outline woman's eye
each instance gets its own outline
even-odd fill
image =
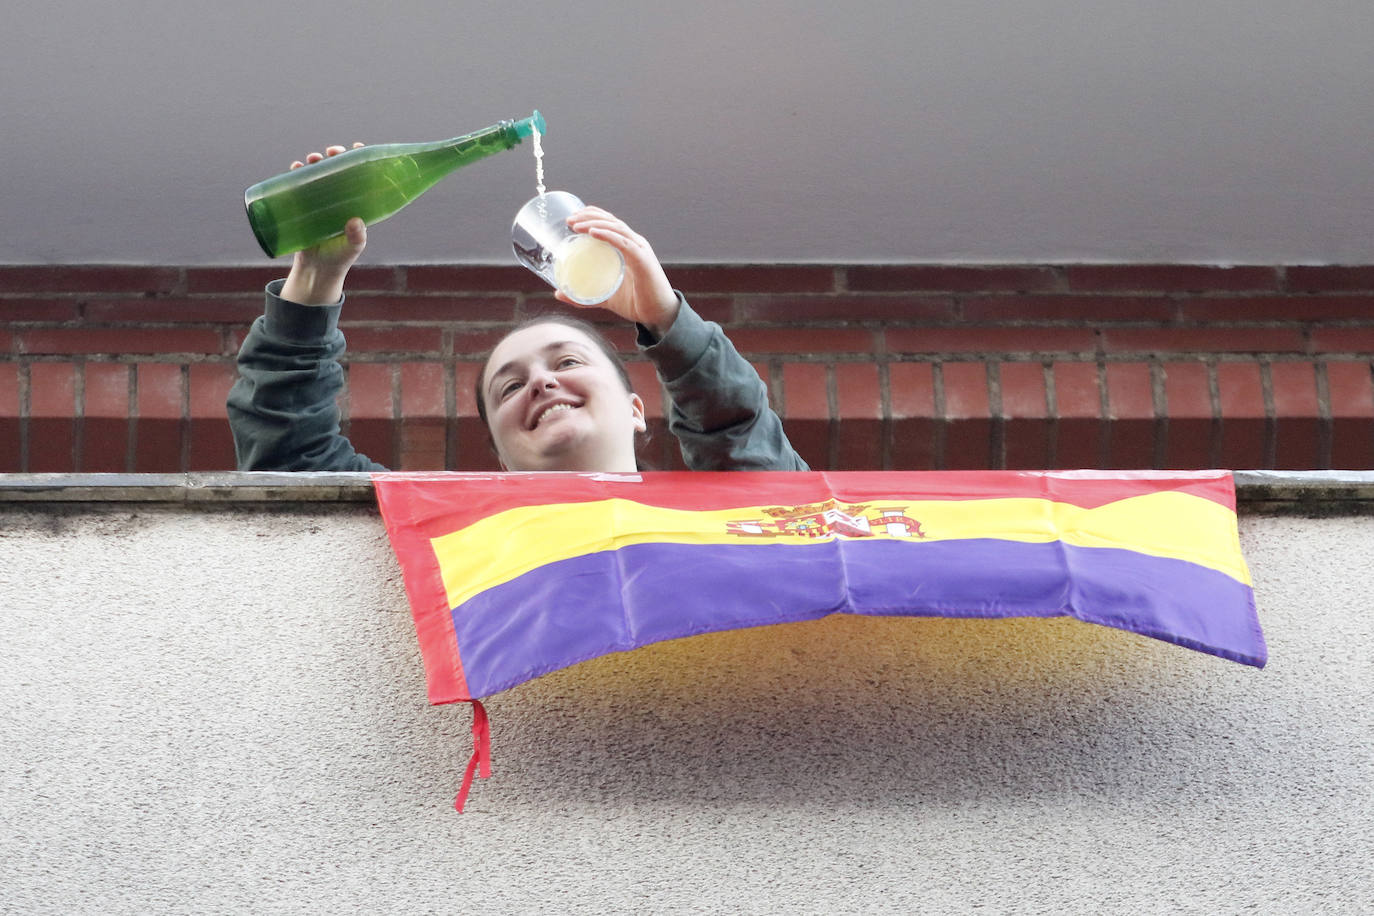
[[[501,398],[505,398],[512,394],[520,388],[521,384],[518,380],[513,380],[506,383],[500,390],[499,395]]]
[[[578,358],[570,356],[566,356],[557,361],[556,368],[560,369],[567,368],[574,366],[581,365],[581,362]]]

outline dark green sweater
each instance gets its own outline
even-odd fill
[[[238,356],[239,378],[230,392],[227,406],[240,471],[379,471],[387,469],[357,452],[341,432],[337,397],[345,382],[339,359],[346,345],[337,323],[343,305],[304,306],[279,298],[282,280],[267,285],[265,314],[254,322]],[[808,470],[807,465],[791,446],[779,419],[769,406],[765,386],[750,364],[739,355],[717,324],[702,320],[679,294],[681,309],[673,327],[658,341],[641,325],[637,344],[655,366],[668,398],[669,429],[679,441],[686,466],[694,470]]]

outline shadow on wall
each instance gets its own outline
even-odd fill
[[[1200,780],[1225,761],[1198,758],[1199,739],[1211,732],[1225,745],[1230,702],[1218,696],[1217,683],[1247,683],[1252,670],[1138,636],[1067,619],[964,620],[833,617],[818,621],[699,636],[596,659],[537,680],[491,699],[496,779],[478,788],[495,811],[502,793],[569,803],[613,804],[672,799],[688,804],[732,802],[784,806],[800,800],[882,805],[1025,798],[1053,802],[1084,794],[1160,796]]]

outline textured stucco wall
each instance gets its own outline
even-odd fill
[[[1272,656],[1263,672],[1120,632],[1064,621],[832,620],[693,638],[587,663],[493,697],[494,778],[477,784],[463,816],[450,805],[470,748],[468,707],[427,708],[420,660],[398,572],[378,517],[363,505],[265,508],[41,505],[0,507],[0,911],[20,913],[277,912],[1115,912],[1363,912],[1374,897],[1374,623],[1363,573],[1374,565],[1374,518],[1242,517],[1242,531]]]

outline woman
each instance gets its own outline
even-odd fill
[[[229,394],[228,411],[240,470],[386,470],[357,452],[340,432],[336,399],[343,386],[343,337],[337,328],[346,274],[366,246],[366,226],[354,218],[342,236],[296,254],[288,278],[268,284],[265,314],[256,320],[239,354],[239,378]],[[702,320],[671,286],[648,242],[611,213],[589,206],[568,217],[571,229],[611,243],[625,256],[626,274],[620,290],[602,306],[637,324],[639,349],[654,363],[667,394],[669,429],[679,440],[686,465],[695,470],[807,470],[768,404],[765,385],[714,323]],[[635,436],[645,428],[644,407],[613,348],[589,324],[551,314],[525,323],[503,338],[493,350],[478,381],[477,401],[502,467],[507,470],[635,471]],[[345,151],[337,145],[291,165],[296,168]]]

